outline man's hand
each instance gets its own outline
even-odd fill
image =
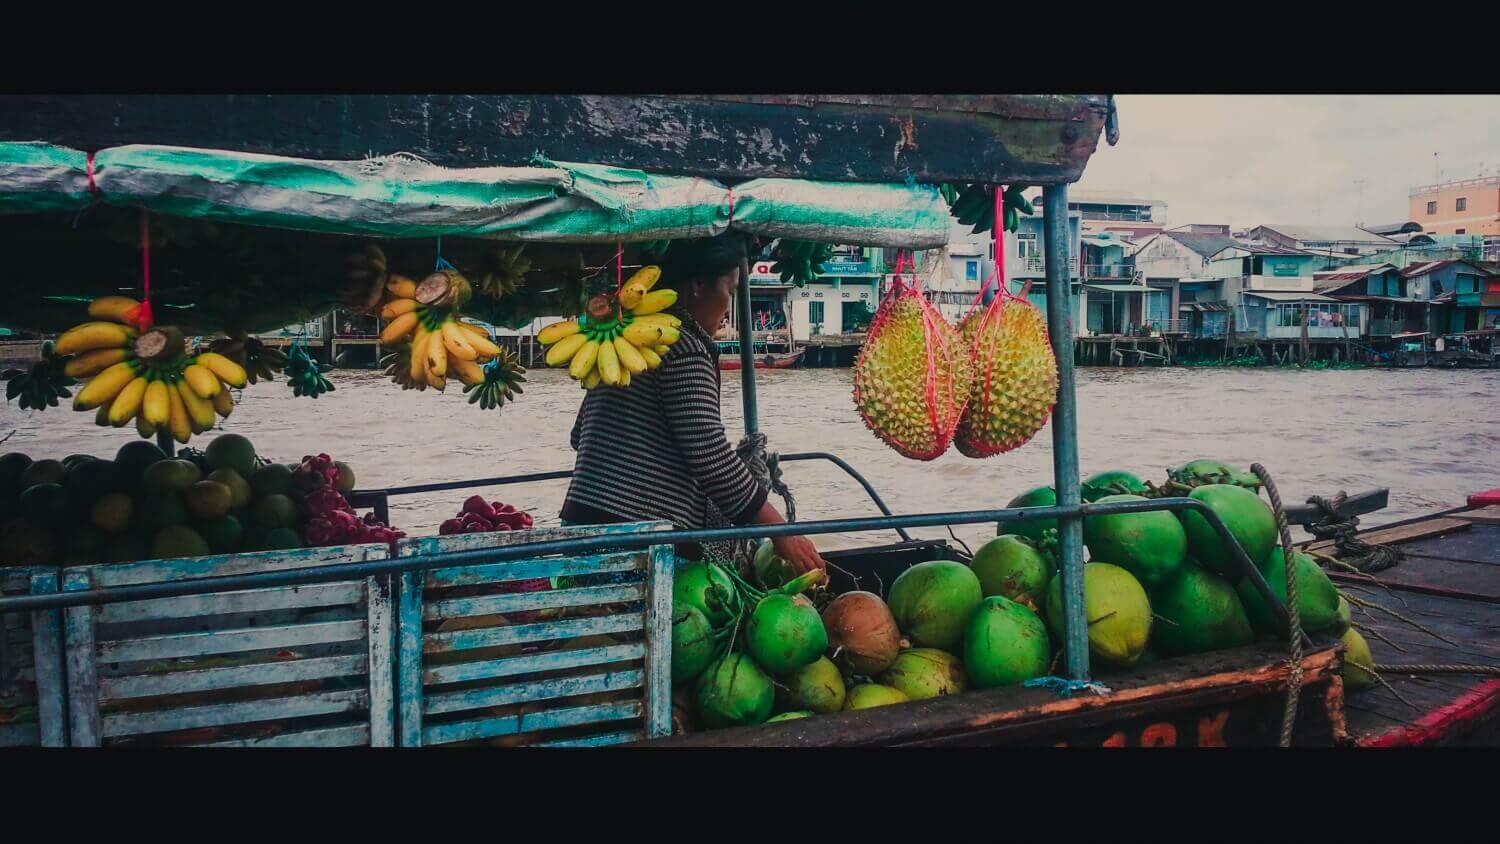
[[[827,565],[810,540],[803,536],[786,536],[773,539],[773,544],[778,555],[787,561],[799,575],[815,569],[826,570]]]

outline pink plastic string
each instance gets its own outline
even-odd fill
[[[143,259],[143,299],[138,316],[138,326],[141,331],[149,330],[154,323],[154,317],[151,300],[150,251],[149,211],[143,209],[141,217],[141,239]]]

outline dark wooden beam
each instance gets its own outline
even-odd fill
[[[1389,502],[1389,490],[1383,488],[1347,495],[1342,511],[1353,516],[1360,516],[1386,508]],[[1323,515],[1318,507],[1308,503],[1284,503],[1283,509],[1289,524],[1308,525],[1318,520]]]
[[[200,95],[194,96],[0,95],[0,140],[39,140],[90,151],[133,143],[211,148],[319,159],[357,159],[373,154],[411,152],[443,166],[464,167],[525,164],[536,151],[554,160],[600,163],[730,180],[759,177],[786,177],[844,181],[897,182],[909,177],[921,182],[974,181],[1039,184],[1077,181],[1097,145],[1109,111],[1107,95],[876,95],[657,96],[489,95]]]

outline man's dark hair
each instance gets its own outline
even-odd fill
[[[747,238],[742,234],[730,232],[714,237],[673,240],[661,260],[662,275],[657,287],[674,289],[683,294],[695,280],[716,278],[742,266],[748,257]]]

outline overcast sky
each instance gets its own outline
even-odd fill
[[[1408,219],[1408,188],[1434,182],[1434,151],[1444,180],[1479,176],[1481,164],[1489,175],[1500,173],[1500,96],[1351,96],[1121,95],[1116,98],[1121,136],[1113,148],[1102,138],[1076,189],[1127,192],[1167,202],[1166,223],[1216,222],[1242,226],[1270,223],[1376,224]]]

